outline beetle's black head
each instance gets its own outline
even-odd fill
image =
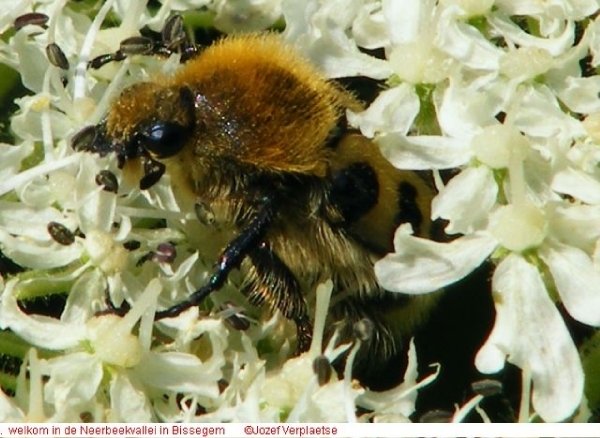
[[[98,125],[86,127],[73,137],[72,145],[75,150],[91,152],[104,156],[110,153],[116,153],[121,168],[129,161],[139,159],[142,165],[143,174],[140,180],[140,188],[146,189],[157,183],[165,171],[165,165],[160,161],[177,155],[190,141],[195,126],[194,97],[192,91],[187,87],[162,87],[153,83],[141,83],[126,89],[111,108],[106,118]]]

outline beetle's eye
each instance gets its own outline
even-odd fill
[[[171,122],[157,122],[150,125],[148,129],[140,133],[138,139],[146,150],[155,158],[167,158],[175,155],[183,148],[189,137],[190,132],[188,128],[179,124]]]

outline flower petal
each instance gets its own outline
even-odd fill
[[[216,9],[217,15],[214,20],[214,26],[219,30],[226,33],[261,31],[266,29],[274,25],[276,21],[281,15],[281,2],[276,0],[263,0],[259,1],[245,0],[246,1],[228,2],[216,2]]]
[[[570,314],[579,321],[589,325],[600,326],[600,272],[594,266],[591,258],[582,249],[556,243],[551,246],[547,245],[540,249],[539,254],[549,268],[563,303]]]
[[[384,16],[381,9],[378,4],[373,3],[362,5],[352,25],[352,35],[357,45],[367,49],[376,49],[390,45],[390,37],[385,25]]]
[[[21,113],[13,117],[11,121],[11,129],[21,138],[25,140],[38,141],[43,138],[42,118],[46,111],[50,122],[52,137],[56,139],[63,139],[72,133],[73,125],[72,121],[65,113],[52,109],[52,97],[46,93],[40,93],[38,94],[17,99],[15,101],[21,108]],[[43,71],[45,70],[33,67],[36,70]]]
[[[498,188],[491,170],[486,166],[467,168],[449,182],[432,201],[432,219],[443,218],[450,221],[445,230],[449,235],[458,233],[467,234],[486,227],[488,214],[496,201],[498,193]]]
[[[421,170],[454,168],[462,165],[469,161],[473,155],[468,141],[441,136],[407,136],[394,133],[377,137],[376,141],[380,148],[383,155],[396,167],[400,169]]]
[[[368,109],[360,113],[356,113],[349,111],[347,115],[349,123],[353,126],[359,127],[364,136],[371,138],[380,133],[388,133],[395,132],[406,135],[419,111],[419,99],[413,87],[405,83],[398,86],[381,92]]]
[[[553,15],[557,19],[574,19],[579,20],[584,18],[585,16],[593,14],[598,8],[597,0],[548,0],[541,2],[524,2],[521,0],[496,0],[495,6],[513,16],[531,15],[535,16],[549,14]]]
[[[117,197],[112,193],[100,189],[94,178],[89,175],[96,175],[103,169],[102,164],[97,158],[91,154],[83,154],[80,164],[80,171],[77,176],[76,183],[76,197],[80,202],[77,212],[82,230],[85,234],[88,230],[99,229],[108,233],[115,222],[115,214]]]
[[[472,136],[481,132],[483,127],[497,124],[495,117],[498,112],[502,110],[503,102],[511,96],[512,92],[511,88],[497,81],[490,84],[485,76],[476,81],[466,83],[462,78],[450,77],[448,87],[434,94],[438,122],[443,133],[448,136],[460,139],[465,143],[470,143]]]
[[[10,42],[10,50],[17,54],[19,63],[18,69],[23,85],[30,90],[36,92],[41,92],[43,88],[43,80],[48,64],[48,60],[42,49],[39,45],[30,43],[29,35],[24,32],[17,32]],[[30,126],[34,129],[38,127]]]
[[[98,310],[98,304],[104,306],[106,281],[100,270],[96,269],[89,269],[83,272],[79,271],[75,281],[69,293],[65,307],[61,316],[61,320],[67,323],[85,324],[90,318],[94,316],[94,312]]]
[[[488,15],[487,20],[493,29],[517,47],[538,47],[546,50],[554,56],[559,56],[572,46],[573,42],[574,30],[575,23],[571,20],[565,21],[565,25],[561,27],[562,33],[555,32],[555,35],[547,38],[543,37],[539,37],[525,31],[514,22],[512,21],[510,17],[502,13],[494,13]],[[532,2],[519,2],[523,4]]]
[[[457,6],[450,6],[443,10],[437,25],[437,35],[435,41],[437,47],[470,68],[481,70],[497,70],[499,65],[499,60],[503,53],[500,49],[487,40],[475,27],[461,21],[461,9]]]
[[[50,377],[49,381],[45,386],[45,397],[46,401],[55,405],[60,409],[64,408],[65,406],[83,404],[89,401],[93,398],[102,379],[103,373],[101,363],[88,353],[78,352],[46,360],[44,364],[45,365],[44,374]]]
[[[493,330],[485,344],[478,352],[475,362],[477,369],[484,373],[493,373],[503,368],[505,360],[531,372],[533,383],[533,405],[538,414],[547,422],[561,421],[570,416],[579,405],[583,394],[583,373],[577,350],[561,316],[548,295],[544,284],[538,270],[519,255],[511,254],[499,264],[495,271],[492,282],[496,306],[496,320]]]
[[[461,237],[449,243],[441,243],[415,237],[407,233],[407,226],[401,226],[396,233],[394,243],[396,252],[389,254],[374,264],[375,274],[380,284],[388,291],[412,294],[420,294],[434,291],[453,283],[463,278],[480,265],[491,253],[497,246],[496,240],[487,233],[476,233]]]
[[[186,393],[191,392],[213,398],[218,396],[219,391],[216,383],[221,376],[216,376],[206,372],[206,367],[199,358],[193,355],[179,352],[165,352],[163,353],[151,353],[144,357],[142,363],[136,370],[136,376],[148,386],[178,392]]]
[[[588,204],[600,204],[600,182],[591,175],[587,173],[572,167],[569,167],[556,173],[553,178],[551,184],[551,188],[557,192],[569,195],[582,201]]]
[[[12,279],[6,285],[2,295],[2,299],[0,305],[0,328],[5,329],[9,328],[25,340],[33,345],[46,349],[53,350],[60,350],[74,347],[80,342],[85,339],[85,332],[84,327],[80,324],[70,324],[48,317],[41,315],[28,315],[21,311],[17,304],[13,291],[17,281]]]
[[[27,156],[31,155],[34,149],[34,141],[28,141],[17,145],[13,145],[4,143],[0,143],[0,181],[5,181],[19,173],[21,169],[22,162]]]
[[[130,379],[123,372],[117,371],[110,383],[110,394],[111,408],[108,422],[124,422],[145,423],[152,422],[153,418],[151,406],[147,397],[143,390],[136,388]]]
[[[556,91],[558,96],[564,104],[568,106],[571,111],[582,113],[594,113],[600,111],[600,101],[598,98],[600,91],[600,76],[596,76],[581,78],[577,78],[570,76],[564,78],[564,82],[557,84]]]
[[[600,237],[600,205],[589,205],[573,204],[569,203],[558,207],[551,212],[550,219],[550,234],[558,240],[562,242],[581,249],[590,254],[593,252]]]
[[[288,1],[283,3],[283,13],[288,26],[284,34],[286,39],[293,42],[294,46],[303,51],[312,62],[322,70],[327,77],[339,77],[362,76],[371,77],[377,79],[384,79],[392,75],[392,70],[386,61],[371,56],[361,52],[352,39],[347,35],[346,30],[351,24],[362,3],[356,0],[330,0],[324,3],[318,2],[306,2]]]
[[[3,244],[3,253],[13,261],[21,266],[36,269],[45,269],[61,267],[67,265],[80,257],[82,253],[81,248],[78,244],[74,244],[66,246],[55,242],[45,243],[38,242],[25,238],[14,237],[3,230],[0,230],[0,240]]]
[[[521,103],[512,114],[515,126],[525,134],[534,137],[556,137],[560,140],[577,138],[584,135],[585,131],[580,122],[562,110],[552,90],[546,86],[523,88]]]
[[[435,11],[435,0],[382,0],[382,9],[386,22],[391,41],[395,44],[400,44],[417,41],[423,38],[428,33],[434,33],[427,27],[431,26],[431,18]]]
[[[14,397],[9,397],[4,391],[0,391],[0,422],[5,423],[19,423],[24,422],[27,420],[23,412],[18,407],[16,403]]]

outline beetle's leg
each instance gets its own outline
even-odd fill
[[[116,52],[97,56],[88,63],[89,68],[98,69],[111,62],[116,62],[124,60],[127,56],[136,55],[148,55],[153,56],[168,57],[174,53],[181,53],[181,62],[185,62],[197,55],[199,51],[197,46],[190,41],[184,29],[183,19],[181,15],[173,15],[165,24],[161,32],[161,41],[157,43],[152,39],[144,36],[136,36],[125,39],[120,43],[120,47]]]
[[[214,291],[220,289],[226,280],[230,271],[235,268],[239,267],[243,259],[255,248],[260,244],[273,218],[273,197],[265,197],[262,201],[261,205],[255,218],[240,233],[240,234],[229,243],[221,254],[215,271],[206,285],[194,292],[188,299],[162,311],[156,313],[155,320],[159,320],[165,318],[174,317],[191,307],[198,305],[204,298]]]
[[[285,317],[294,321],[296,325],[298,342],[297,349],[299,354],[309,349],[312,338],[312,325],[307,312],[307,306],[303,296],[301,288],[295,276],[267,244],[263,242],[248,253],[252,265],[248,273],[248,279],[243,289],[244,293],[248,295],[250,302],[255,305],[259,305],[266,301],[271,306],[280,310]]]

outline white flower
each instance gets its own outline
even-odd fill
[[[516,254],[511,254],[498,265],[494,273],[492,285],[497,314],[494,328],[489,338],[478,353],[475,362],[478,369],[486,373],[493,373],[503,369],[505,359],[531,374],[533,383],[533,405],[535,409],[546,422],[562,421],[578,407],[583,391],[583,373],[576,347],[554,303],[549,299],[547,291],[538,269]]]

